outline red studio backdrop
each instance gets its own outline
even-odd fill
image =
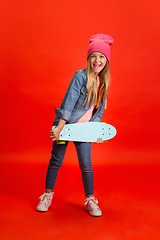
[[[51,144],[49,134],[55,115],[54,109],[60,105],[68,85],[76,70],[86,67],[86,55],[90,36],[97,33],[105,33],[113,36],[114,42],[111,48],[111,61],[110,65],[111,83],[108,94],[108,105],[102,120],[115,126],[117,130],[117,136],[103,145],[94,145],[92,161],[96,164],[116,164],[159,163],[160,150],[159,143],[159,136],[160,132],[159,121],[160,114],[159,110],[160,100],[159,94],[160,86],[159,80],[160,72],[159,64],[160,52],[160,23],[159,12],[160,4],[158,0],[148,1],[129,1],[125,0],[119,1],[108,1],[102,0],[100,4],[96,0],[67,1],[63,0],[59,1],[42,0],[34,1],[7,0],[0,3],[0,81],[1,111],[1,124],[0,131],[1,149],[0,156],[3,161],[48,162],[50,156]],[[76,154],[71,143],[67,152],[65,163],[74,165]]]
[[[159,165],[160,155],[160,128],[159,124],[160,116],[160,23],[160,0],[136,0],[132,1],[124,0],[75,0],[6,0],[0,2],[0,95],[1,99],[0,136],[0,188],[1,192],[0,203],[1,208],[0,227],[0,239],[8,240],[49,239],[64,240],[68,239],[117,240],[155,240],[160,239],[159,221],[160,211],[159,205],[160,201],[159,187],[160,183]],[[111,48],[111,60],[110,64],[111,80],[107,98],[107,107],[101,120],[117,127],[117,136],[103,144],[93,144],[92,155],[95,183],[95,196],[98,200],[103,213],[101,218],[93,218],[86,213],[84,204],[83,187],[76,152],[72,141],[68,146],[64,161],[64,165],[61,169],[54,190],[53,204],[47,213],[43,214],[35,212],[39,196],[43,194],[46,170],[50,157],[52,142],[49,135],[55,115],[55,108],[60,106],[70,81],[76,71],[87,66],[87,52],[90,36],[97,33],[103,33],[111,35],[115,41]]]

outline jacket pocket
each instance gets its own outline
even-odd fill
[[[79,101],[81,105],[85,107],[85,102],[87,94],[87,89],[84,87],[82,87],[80,92]]]

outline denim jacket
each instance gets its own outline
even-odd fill
[[[66,120],[67,122],[65,123],[75,123],[89,110],[92,105],[92,98],[90,101],[89,105],[85,107],[85,101],[87,94],[87,89],[86,87],[87,83],[87,79],[86,68],[84,69],[78,70],[71,81],[60,107],[60,109],[56,108],[55,111],[57,115],[53,123],[53,125],[58,125],[59,119],[62,118]],[[90,121],[99,122],[101,121],[101,118],[104,111],[104,107],[105,103],[104,104],[104,99],[103,97],[100,105],[99,103],[99,106],[97,110],[90,120]]]

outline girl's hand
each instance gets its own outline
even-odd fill
[[[66,122],[66,120],[61,118],[60,119],[57,127],[54,128],[54,129],[50,131],[50,137],[52,140],[53,141],[58,141],[59,139],[60,133],[62,130]]]
[[[102,138],[98,138],[96,142],[94,143],[100,144],[98,143],[103,143],[103,142]]]
[[[58,125],[57,127],[50,131],[50,137],[52,140],[53,141],[58,141],[59,140],[59,136],[60,136],[61,129],[59,129]]]

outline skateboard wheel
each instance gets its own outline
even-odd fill
[[[57,142],[58,146],[60,144],[65,144],[65,141],[58,140]]]

